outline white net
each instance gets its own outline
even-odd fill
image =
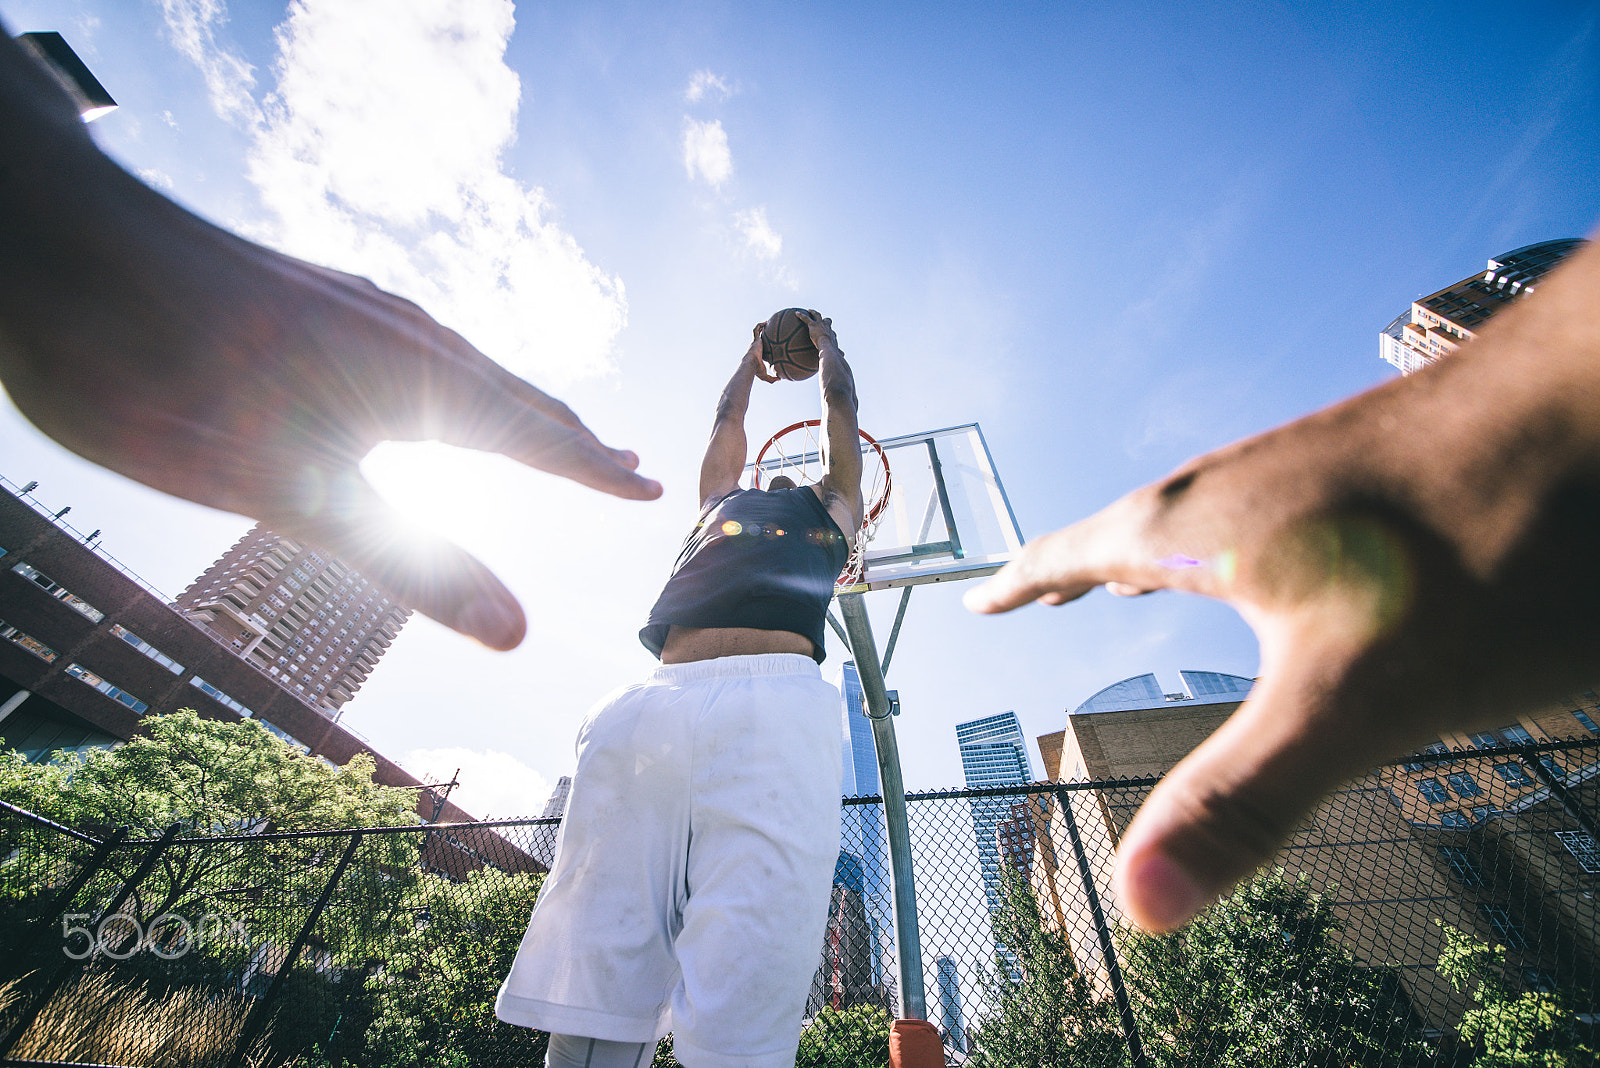
[[[784,474],[800,486],[820,482],[824,474],[821,420],[814,419],[796,423],[775,434],[764,446],[755,463],[753,479],[756,488],[761,488],[773,478]],[[864,574],[866,552],[888,500],[892,482],[884,452],[875,439],[865,431],[859,431],[862,442],[862,495],[864,510],[863,524],[856,534],[849,557],[834,586],[840,590],[859,585]]]

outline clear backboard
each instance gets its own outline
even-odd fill
[[[971,424],[862,443],[865,470],[863,490],[868,508],[878,511],[877,525],[866,547],[864,571],[859,582],[838,587],[842,594],[927,583],[978,578],[995,572],[1021,548],[1023,539],[979,425]],[[817,462],[816,454],[772,459],[765,455],[746,469],[762,480],[807,460]],[[881,509],[874,509],[873,467],[888,467],[888,487]]]

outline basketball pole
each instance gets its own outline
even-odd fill
[[[861,683],[868,716],[871,722],[880,775],[890,862],[901,991],[901,1018],[927,1020],[924,978],[904,787],[889,699],[862,593],[842,593],[837,598]]]

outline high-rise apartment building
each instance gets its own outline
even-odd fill
[[[1013,710],[956,725],[956,733],[961,756],[965,784],[969,789],[1024,784],[1032,781],[1031,766],[1020,722]],[[976,797],[969,800],[985,893],[991,911],[1000,908],[1000,844],[998,831],[1002,823],[1015,818],[1011,808],[1015,799]]]
[[[1541,278],[1585,242],[1581,239],[1560,239],[1528,245],[1488,260],[1487,269],[1417,301],[1380,332],[1380,356],[1407,375],[1456,350],[1462,343],[1476,336],[1476,332],[1501,309],[1533,291]]]
[[[209,631],[238,654],[327,715],[334,715],[352,698],[401,629],[411,610],[389,600],[379,589],[337,559],[258,525],[247,533],[177,598],[176,606],[190,620]]]
[[[306,691],[289,686],[282,670],[275,677],[213,629],[197,625],[61,518],[61,514],[0,480],[0,747],[41,761],[58,752],[112,746],[137,734],[142,718],[191,707],[207,718],[229,721],[252,718],[277,737],[311,755],[341,765],[363,751],[374,757],[378,783],[417,790],[420,817],[454,822],[472,817],[448,801],[436,810],[433,794],[416,778],[329,717],[326,703],[312,703]],[[307,628],[320,639],[323,622],[311,611]],[[325,566],[305,588],[340,574]]]

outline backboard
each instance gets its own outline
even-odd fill
[[[867,543],[864,570],[859,583],[839,587],[839,593],[854,593],[927,583],[971,579],[993,574],[1022,547],[1022,536],[978,423],[875,440],[890,473],[890,488],[871,540]],[[759,466],[763,478],[775,473],[782,466],[793,466],[794,456],[785,461],[767,460]],[[753,463],[746,468],[754,475],[759,465]],[[865,459],[872,446],[863,441]]]

